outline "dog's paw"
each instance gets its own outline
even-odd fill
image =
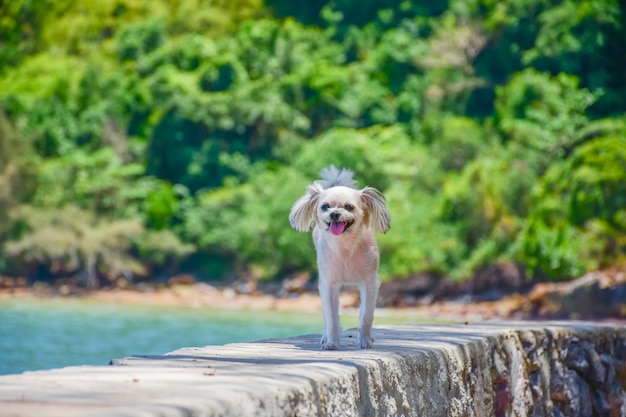
[[[329,342],[327,343],[325,343],[321,344],[321,350],[339,350],[339,348],[338,344],[337,344]]]
[[[322,335],[322,337],[320,341],[321,349],[322,350],[338,350],[339,348],[339,343],[334,341],[329,340],[325,335]]]
[[[374,339],[370,336],[359,336],[358,341],[358,343],[361,349],[371,349],[373,345]]]

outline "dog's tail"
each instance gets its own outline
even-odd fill
[[[343,186],[348,187],[355,188],[356,182],[354,179],[354,174],[351,170],[344,168],[339,169],[333,165],[323,168],[320,172],[321,180],[315,181],[325,189],[330,188],[336,186]]]

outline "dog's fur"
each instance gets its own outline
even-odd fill
[[[335,350],[339,348],[339,339],[341,330],[339,315],[339,295],[342,284],[353,284],[359,287],[361,298],[358,338],[358,342],[361,348],[371,348],[373,341],[371,330],[380,281],[378,276],[379,254],[375,236],[376,232],[386,232],[390,227],[391,217],[382,194],[376,188],[366,187],[361,190],[356,189],[352,171],[345,169],[338,169],[332,165],[321,170],[321,179],[308,186],[307,193],[294,203],[289,218],[290,223],[296,231],[307,232],[313,229],[313,239],[317,253],[317,260],[319,272],[319,290],[322,302],[324,325],[320,346],[324,350]]]

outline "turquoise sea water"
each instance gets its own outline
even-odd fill
[[[111,359],[134,355],[162,354],[184,347],[193,347],[285,337],[321,332],[321,315],[288,312],[236,310],[214,310],[203,308],[163,307],[110,304],[68,299],[53,300],[0,300],[0,307],[0,374],[20,373],[27,370],[49,369],[75,365],[106,365]]]
[[[0,300],[0,374],[12,374],[30,370],[43,370],[75,365],[105,365],[112,359],[135,355],[163,354],[183,347],[195,347],[287,337],[314,333],[319,334],[322,326],[321,312],[314,313],[243,310],[213,310],[206,308],[164,307],[113,304],[73,299],[29,300]],[[356,327],[358,322],[356,313],[342,315],[343,328]],[[376,318],[376,323],[406,323],[407,318]]]

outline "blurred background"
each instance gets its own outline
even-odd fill
[[[400,1],[346,0],[297,2],[281,0],[98,0],[0,0],[0,284],[6,288],[49,286],[69,294],[85,289],[164,284],[176,277],[204,282],[244,282],[250,288],[300,277],[312,283],[316,278],[315,256],[310,235],[293,231],[287,220],[291,206],[324,166],[332,164],[354,170],[360,186],[376,186],[386,195],[393,219],[391,231],[379,237],[382,281],[413,282],[413,292],[437,290],[464,294],[481,286],[520,289],[537,282],[565,282],[598,270],[612,284],[624,282],[626,232],[626,6],[617,0],[447,0]],[[388,305],[411,304],[393,295]],[[616,295],[622,313],[626,292]]]

